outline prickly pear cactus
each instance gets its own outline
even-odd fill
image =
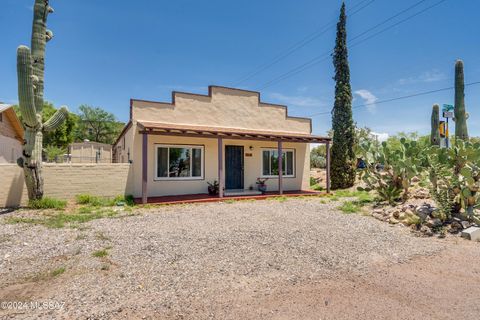
[[[431,145],[434,146],[440,146],[440,141],[439,120],[439,105],[434,105],[432,110],[431,123]]]
[[[381,146],[376,146],[368,141],[362,145],[360,154],[369,166],[360,172],[360,177],[368,188],[357,188],[362,191],[368,191],[375,190],[381,199],[392,205],[399,201],[407,201],[413,177],[422,174],[422,150],[416,141],[409,141],[402,137],[399,150],[394,150],[384,141]]]
[[[468,116],[465,109],[465,100],[464,87],[465,89],[464,80],[464,65],[462,60],[457,60],[455,67],[455,107],[454,111],[455,121],[455,135],[456,139],[460,139],[465,141],[469,138],[468,134],[467,123]]]
[[[476,211],[480,206],[480,143],[472,143],[468,141],[459,140],[453,148],[449,149],[445,149],[433,148],[427,151],[428,157],[428,162],[431,169],[430,175],[430,179],[432,183],[432,192],[436,201],[440,203],[440,207],[443,207],[446,214],[462,214],[467,218],[477,223],[480,223],[480,217]],[[436,195],[448,195],[439,201],[438,201]]]
[[[25,46],[20,46],[17,50],[17,65],[18,83],[19,105],[25,131],[25,135],[23,149],[23,157],[18,159],[18,163],[24,170],[29,199],[39,199],[43,197],[42,158],[43,136],[43,131],[52,131],[58,128],[63,122],[68,115],[68,108],[62,107],[47,121],[43,123],[42,114],[43,105],[45,53],[46,43],[53,38],[53,33],[46,29],[47,16],[54,11],[49,5],[49,0],[35,0],[31,45],[31,49]]]

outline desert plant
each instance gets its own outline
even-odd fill
[[[439,105],[435,104],[433,107],[432,111],[431,122],[431,145],[441,146],[440,145],[440,137],[439,124],[440,126],[439,119]]]
[[[47,16],[54,11],[49,5],[49,0],[35,0],[31,45],[31,49],[25,46],[20,46],[17,50],[17,62],[19,107],[22,117],[22,121],[25,128],[25,136],[23,148],[23,157],[18,159],[18,163],[24,170],[29,199],[41,199],[43,195],[42,158],[43,136],[43,132],[53,131],[61,125],[68,114],[68,109],[65,107],[60,108],[50,119],[45,122],[42,119],[42,110],[44,103],[43,95],[44,89],[44,71],[45,51],[46,43],[53,38],[53,33],[46,29]]]
[[[462,60],[457,60],[455,67],[455,104],[454,108],[455,134],[456,139],[468,140],[468,131],[466,122],[468,118],[465,107],[465,96],[464,91],[465,87],[464,80],[464,65]]]
[[[475,209],[480,207],[480,143],[472,143],[458,139],[453,147],[449,149],[443,149],[432,147],[428,152],[428,160],[430,168],[431,193],[447,220],[452,214],[463,214],[465,218],[479,222],[479,218],[475,213]]]
[[[214,182],[207,182],[208,186],[208,194],[211,195],[218,195],[219,191],[219,184],[217,180],[212,181]]]
[[[350,72],[348,60],[346,21],[345,3],[343,3],[341,9],[340,17],[337,26],[337,33],[336,44],[333,55],[333,61],[335,69],[335,78],[336,83],[335,92],[335,100],[332,115],[332,122],[333,136],[331,170],[331,183],[332,189],[345,189],[353,186],[355,181],[355,170],[356,158],[354,153],[355,135],[355,129],[352,112],[352,95],[350,81]]]
[[[378,194],[381,200],[386,201],[393,205],[400,200],[406,201],[412,184],[412,178],[422,174],[423,170],[423,149],[418,146],[416,141],[409,141],[404,138],[400,139],[401,146],[396,150],[392,150],[385,141],[378,147],[369,142],[362,145],[362,157],[367,161],[367,167],[360,172],[360,177],[367,186],[366,188],[359,188],[360,191],[368,191],[375,190]]]

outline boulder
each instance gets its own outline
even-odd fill
[[[422,205],[417,207],[415,211],[415,214],[420,217],[423,221],[427,219],[426,218],[430,216],[435,209],[434,207],[433,207],[429,204],[426,203]]]
[[[426,199],[430,198],[430,193],[428,189],[424,188],[417,188],[419,189],[415,189],[413,193],[413,197],[417,199]]]
[[[442,226],[443,224],[441,220],[437,218],[428,218],[426,222],[426,226],[428,226],[430,228],[438,228]]]
[[[434,234],[430,228],[426,226],[422,226],[420,230],[420,232],[426,236],[429,236],[430,237],[434,235]]]
[[[462,221],[460,222],[464,230],[465,229],[469,229],[467,228],[471,227],[471,223],[467,221]]]
[[[469,227],[469,228],[462,231],[461,236],[469,240],[476,241],[480,241],[480,228],[476,227]]]

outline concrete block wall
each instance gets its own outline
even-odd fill
[[[86,193],[99,196],[112,197],[131,194],[130,186],[132,185],[132,174],[131,165],[127,163],[121,163],[119,164],[44,164],[44,180],[45,196],[55,198],[69,200],[74,199],[76,195]],[[27,192],[24,181],[23,170],[19,168],[16,164],[0,164],[0,207],[13,207],[26,204],[28,200]]]

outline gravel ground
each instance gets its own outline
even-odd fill
[[[280,200],[167,206],[135,211],[133,216],[97,220],[84,224],[79,228],[48,229],[44,227],[24,224],[4,224],[3,219],[21,214],[17,212],[0,215],[0,301],[56,301],[64,304],[60,310],[0,310],[0,316],[21,318],[110,319],[124,318],[187,319],[213,319],[236,318],[230,310],[249,307],[245,300],[265,297],[282,288],[289,288],[355,277],[364,278],[378,269],[406,263],[412,258],[436,255],[450,245],[447,240],[418,238],[412,235],[407,227],[389,225],[359,214],[345,215],[336,210],[338,202],[324,204],[318,198]],[[104,249],[107,255],[96,258],[92,253]],[[52,275],[55,269],[59,275]]]

